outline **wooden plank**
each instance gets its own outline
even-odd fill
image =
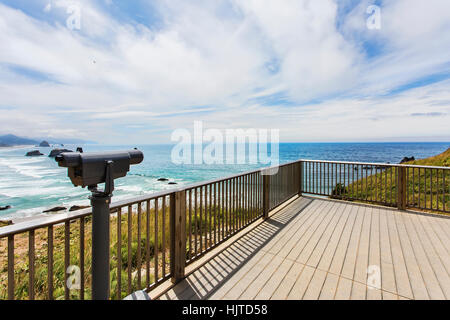
[[[271,297],[272,300],[285,300],[295,283],[298,277],[302,271],[304,267],[305,266],[296,262],[293,262],[289,270],[286,275],[283,279],[284,280],[280,281],[279,285]],[[285,261],[291,261],[286,259]]]
[[[332,272],[340,275],[349,279],[353,279],[355,270],[356,261],[358,250],[358,245],[364,219],[365,215],[364,213],[366,208],[362,206],[358,206],[356,214],[356,218],[350,237],[341,270],[339,271],[341,256],[336,253],[335,257],[333,260],[330,270]]]
[[[311,266],[316,267],[321,259],[326,247],[329,243],[329,241],[335,230],[337,226],[341,220],[346,220],[347,216],[344,212],[348,209],[349,205],[342,205],[337,208],[337,210],[335,214],[323,233],[308,259],[306,264]]]
[[[382,291],[382,299],[385,300],[398,300],[398,296],[392,293],[386,291]]]
[[[342,270],[349,246],[352,235],[356,239],[359,237],[353,229],[357,229],[357,223],[358,217],[362,223],[362,215],[357,215],[360,206],[352,206],[349,219],[344,228],[338,242],[335,250],[334,251],[331,245],[328,250],[330,252],[324,256],[331,256],[331,262],[329,259],[325,258],[320,262],[318,267],[323,270],[326,270],[332,273],[340,275]],[[356,257],[356,250],[355,255]],[[352,273],[353,276],[353,270]]]
[[[263,257],[253,266],[253,268],[247,270],[246,274],[240,278],[228,292],[226,292],[226,296],[232,299],[238,299],[241,295],[251,284],[266,267],[274,258],[273,254],[265,253]]]
[[[396,223],[401,245],[407,268],[410,282],[413,293],[415,299],[429,299],[427,289],[423,280],[421,272],[412,248],[412,244],[410,243],[406,229],[401,217],[400,211],[394,214],[394,219]]]
[[[305,255],[300,256],[305,248],[308,244],[310,239],[314,237],[317,232],[316,230],[322,225],[328,223],[332,216],[333,215],[328,214],[332,209],[334,214],[335,206],[336,204],[332,202],[327,202],[324,207],[317,211],[317,218],[310,227],[308,227],[306,231],[296,245],[287,256],[288,259],[294,260],[300,263],[305,264],[304,262],[306,262]],[[312,251],[311,245],[309,245],[309,253]],[[300,261],[304,261],[303,263]],[[308,252],[308,258],[309,254]]]
[[[344,232],[347,225],[351,225],[347,230],[347,235],[351,234],[350,233],[351,227],[353,225],[354,217],[351,213],[354,206],[347,205],[342,216],[331,237],[327,245],[317,266],[321,270],[329,271],[329,269],[340,242],[343,237]]]
[[[366,285],[356,281],[353,281],[352,283],[351,300],[365,300],[366,298]]]
[[[428,292],[430,299],[446,299],[442,291],[439,283],[431,266],[426,253],[423,248],[423,244],[416,231],[410,217],[410,214],[406,213],[401,213],[400,216],[402,219],[406,229],[406,231],[410,240],[413,245],[412,248],[415,256]]]
[[[364,211],[364,219],[362,227],[360,239],[359,240],[358,251],[356,259],[355,269],[354,276],[351,278],[355,281],[366,284],[367,280],[367,272],[369,255],[370,235],[372,213],[373,207],[367,207]]]
[[[278,288],[280,284],[281,284],[285,281],[290,281],[285,278],[290,270],[294,263],[293,261],[285,259],[278,268],[267,281],[266,283],[255,298],[255,299],[260,300],[269,300]]]
[[[379,209],[380,225],[380,255],[381,267],[380,265],[381,272],[381,286],[382,290],[388,291],[392,293],[396,293],[397,291],[395,279],[394,266],[392,256],[388,225],[387,218],[388,212],[384,209]]]
[[[381,294],[378,289],[381,289],[382,268],[381,270],[380,235],[380,217],[379,208],[373,208],[372,213],[369,249],[369,257],[368,268],[376,268],[375,271],[379,271],[379,275],[372,274],[373,281],[367,281],[367,285],[372,287],[368,289],[370,292],[370,297],[368,291],[367,296],[368,299],[381,299]],[[366,273],[375,272],[366,268]]]
[[[303,298],[303,296],[307,289],[310,281],[314,274],[315,269],[311,267],[307,266],[304,266],[304,267],[293,286],[287,297],[287,300],[299,300]]]
[[[318,269],[315,269],[314,275],[313,276],[303,297],[304,300],[315,300],[319,299],[327,274],[326,272]]]
[[[351,296],[352,286],[353,282],[347,278],[339,277],[339,280],[334,299],[337,300],[350,300]]]
[[[391,210],[386,210],[386,217],[389,234],[389,239],[391,248],[394,270],[395,277],[396,283],[396,287],[398,295],[412,299],[414,297],[409,279],[408,271],[406,265],[405,259],[403,253],[397,228],[395,221],[394,215],[398,213]]]
[[[268,251],[268,252],[279,255],[283,257],[287,257],[290,252],[297,246],[299,241],[302,237],[311,224],[318,219],[319,219],[320,215],[316,213],[325,205],[323,202],[316,205],[316,203],[307,208],[305,212],[301,216],[290,223],[290,228],[286,228],[286,231],[279,235],[279,241],[270,247],[270,245],[266,246],[271,248]]]
[[[413,223],[418,235],[420,243],[421,243],[430,263],[439,284],[446,299],[450,299],[450,278],[442,259],[440,257],[438,252],[433,245],[427,233],[424,229],[418,218],[416,214],[411,214],[409,218]]]
[[[326,279],[320,294],[319,300],[333,300],[335,296],[337,289],[339,280],[339,276],[334,274],[328,273],[326,277]]]
[[[367,290],[366,295],[366,299],[369,300],[382,300],[382,293],[380,289],[378,289],[368,286],[366,286]]]
[[[265,256],[265,252],[259,251],[243,266],[232,276],[228,279],[226,283],[221,286],[214,294],[210,296],[210,299],[220,299],[224,298],[228,291],[232,290],[235,284],[239,282],[246,274],[250,269],[254,268],[261,258]]]
[[[270,278],[277,270],[283,261],[283,257],[275,256],[271,257],[270,261],[264,268],[261,272],[259,272],[250,285],[246,289],[238,298],[241,299],[247,300],[256,298],[262,288],[263,288]],[[253,277],[253,275],[250,271],[247,275]],[[275,288],[272,289],[275,290]],[[260,299],[262,298],[257,298]]]
[[[425,231],[432,244],[444,266],[448,274],[450,274],[450,256],[446,248],[450,244],[443,244],[442,242],[434,231],[428,220],[425,216],[419,215],[415,215],[415,218]]]

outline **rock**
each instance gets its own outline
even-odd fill
[[[81,206],[75,205],[71,207],[70,208],[69,210],[70,212],[79,210],[88,208],[91,206]]]
[[[170,179],[164,178],[160,178],[156,181],[167,181]]]
[[[174,182],[170,182],[167,184],[172,185],[176,185],[178,183]]]
[[[35,151],[31,151],[25,154],[27,155],[24,155],[29,157],[32,156],[42,156],[43,154],[38,150],[33,150]]]
[[[9,226],[9,225],[13,225],[13,221],[11,220],[0,220],[0,227]]]
[[[0,211],[2,211],[10,209],[12,207],[9,205],[5,206],[0,206]]]
[[[415,157],[413,156],[411,157],[405,157],[400,161],[400,165],[401,164],[411,161],[414,161],[415,159]]]
[[[68,209],[65,207],[54,207],[54,208],[43,211],[43,213],[47,213],[56,212]]]
[[[42,141],[39,146],[42,147],[50,147],[49,143],[46,141]]]
[[[72,150],[64,149],[54,149],[50,152],[49,157],[55,158],[53,157],[55,157],[60,154],[66,152],[73,152]]]

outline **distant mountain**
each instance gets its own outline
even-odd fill
[[[10,134],[0,136],[0,145],[6,146],[25,145],[38,145],[45,140],[49,142],[49,144],[94,144],[97,142],[73,138],[51,139],[45,138],[33,139],[20,137]]]
[[[3,144],[11,146],[18,145],[34,145],[40,143],[36,140],[31,139],[19,137],[11,134],[6,135],[0,136],[0,144]]]

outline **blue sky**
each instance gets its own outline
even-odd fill
[[[2,114],[0,133],[12,133],[29,136],[72,137],[92,139],[107,143],[165,143],[170,141],[170,133],[177,128],[192,128],[194,120],[203,120],[205,127],[222,129],[233,128],[279,128],[281,141],[411,141],[450,141],[450,4],[444,0],[341,1],[327,0],[213,0],[148,0],[127,1],[123,0],[0,0],[0,107]],[[369,29],[367,7],[377,5],[380,9],[380,29]],[[70,28],[68,21],[79,22],[80,28]]]

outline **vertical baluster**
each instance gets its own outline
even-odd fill
[[[445,213],[446,209],[446,180],[445,182],[446,170],[444,169],[442,169],[443,185],[442,189],[443,205],[443,210]]]
[[[138,206],[137,227],[137,243],[138,241],[137,248],[137,284],[139,291],[142,287],[141,278],[141,270],[142,266],[141,255],[141,204],[139,201]]]
[[[213,186],[211,183],[209,186],[209,246],[211,246],[213,242],[212,237],[212,191]]]
[[[223,241],[225,237],[226,216],[225,213],[225,199],[224,186],[224,182],[223,179],[220,183],[220,195],[221,193],[220,201],[221,199],[220,208],[222,229],[221,236],[221,240]]]
[[[194,200],[195,214],[194,218],[195,222],[195,240],[194,244],[195,248],[195,256],[197,256],[198,252],[198,222],[197,215],[198,215],[197,211],[198,209],[197,202],[198,192],[196,187],[195,189],[195,196]]]
[[[191,188],[188,192],[189,205],[188,209],[189,213],[188,213],[189,239],[189,246],[188,259],[190,260],[192,257],[192,190]]]
[[[217,193],[218,183],[214,183],[214,207],[213,205],[214,211],[214,244],[217,244],[217,235],[218,231],[217,222],[217,215],[218,217],[217,210]]]
[[[436,169],[436,210],[440,211],[439,210],[439,171],[440,170]]]
[[[205,233],[204,237],[205,245],[204,250],[206,251],[208,247],[208,225],[209,227],[208,218],[208,185],[204,186],[205,190],[205,194],[204,195],[205,197],[204,202],[205,200],[204,209],[204,227]]]
[[[15,292],[15,288],[14,269],[14,235],[9,235],[8,238],[8,299],[10,300],[14,300],[15,296],[14,297]]]
[[[84,301],[85,280],[85,270],[84,266],[85,262],[85,218],[81,216],[80,221],[80,236],[79,234],[80,240],[79,238],[80,244],[79,242],[80,250],[80,277],[81,275],[80,284],[80,299]]]
[[[64,279],[65,279],[64,283],[65,293],[65,300],[69,300],[70,298],[70,291],[68,285],[67,286],[68,275],[67,271],[70,264],[70,222],[66,220],[65,225],[65,235],[64,239],[65,245],[65,251],[64,249],[65,255],[64,253],[65,260],[64,267],[65,265],[64,271],[65,275]]]
[[[161,225],[162,231],[162,277],[165,278],[166,274],[166,236],[165,232],[166,226],[166,196],[163,196],[162,199],[162,227]]]
[[[127,225],[127,244],[128,248],[127,263],[127,280],[128,288],[127,292],[129,295],[132,291],[132,207],[130,204],[128,207],[127,220],[128,218]]]
[[[203,252],[202,248],[203,248],[202,244],[203,230],[203,218],[202,220],[203,215],[202,213],[203,205],[202,207],[203,201],[203,187],[200,187],[200,197],[199,218],[200,222],[199,227],[199,253],[201,253]]]
[[[30,229],[29,234],[29,252],[28,250],[29,259],[29,300],[34,300],[35,298],[35,286],[34,282],[35,282],[34,278],[35,274],[35,231]]]
[[[155,197],[154,204],[155,202],[154,213],[154,233],[155,231],[154,240],[154,259],[155,283],[158,283],[159,277],[159,199]]]
[[[49,225],[47,229],[48,238],[47,259],[47,272],[48,294],[48,300],[53,300],[53,265],[54,257],[53,253],[54,249],[53,242],[53,225]]]
[[[121,233],[122,223],[122,207],[117,208],[117,260],[118,258],[117,267],[117,299],[120,300],[121,298],[121,284],[122,276],[121,278],[122,272],[121,274],[122,268],[122,256],[121,252],[122,246],[122,237]],[[147,251],[147,258],[148,256],[148,249]],[[148,269],[147,272],[148,274]]]
[[[150,251],[151,225],[151,214],[150,216],[151,210],[151,205],[150,200],[147,200],[146,205],[146,257],[146,279],[147,287],[151,286],[150,285],[150,273],[151,275],[150,268]]]
[[[429,209],[432,210],[433,206],[433,195],[432,178],[432,174],[433,170],[431,169],[429,169],[430,175],[430,205]]]
[[[386,204],[388,203],[387,198],[387,173],[388,167],[383,167],[384,169],[385,183],[385,187],[384,202]]]
[[[421,183],[420,182],[420,168],[417,168],[419,172],[418,171],[417,178],[418,188],[417,188],[419,192],[419,208],[423,208],[421,206],[421,199],[420,199],[422,195],[422,189],[420,187]]]

